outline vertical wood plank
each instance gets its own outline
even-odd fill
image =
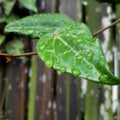
[[[7,70],[7,74],[6,78],[8,81],[8,107],[7,105],[8,112],[7,110],[8,115],[11,120],[24,120],[25,106],[25,89],[26,85],[25,87],[26,79],[26,63],[21,61],[22,60],[16,60],[10,63],[9,64]],[[14,73],[16,74],[13,74]]]
[[[55,82],[55,71],[51,69],[45,67],[44,63],[36,56],[37,70],[37,86],[36,97],[35,118],[37,120],[54,120],[54,113],[53,106],[55,90],[54,86]],[[55,12],[56,8],[56,0],[41,0],[40,3],[41,1],[40,5],[44,7],[44,11],[41,12],[43,12],[52,13],[50,12]],[[35,46],[32,47],[35,48]],[[39,9],[41,9],[40,7]]]
[[[76,92],[77,96],[77,104],[76,102],[77,107],[77,111],[75,112],[77,112],[76,116],[76,120],[81,120],[82,118],[82,103],[83,99],[82,92],[81,86],[82,87],[81,83],[82,79],[80,78],[76,78],[76,82],[77,86],[76,88],[77,90],[77,94]],[[76,0],[76,9],[77,7],[76,12],[76,21],[78,22],[82,22],[82,17],[84,13],[83,14],[82,7],[82,0]]]
[[[5,91],[4,90],[6,89],[3,89],[5,85],[4,77],[3,73],[4,74],[3,66],[4,67],[3,59],[0,57],[0,119],[2,117],[4,113],[3,108],[4,97]]]
[[[31,64],[30,77],[29,90],[30,88],[29,93],[29,100],[28,115],[28,120],[34,120],[35,116],[35,109],[36,95],[36,89],[37,77],[37,73],[36,75],[37,71],[36,56],[32,56],[31,60]]]
[[[40,113],[40,120],[43,120],[45,119],[48,120],[46,119],[53,120],[53,106],[52,108],[53,104],[53,79],[54,81],[53,76],[53,71],[52,73],[51,69],[46,68],[42,69],[44,70],[44,73],[42,77],[43,77],[43,84],[41,98],[41,104],[40,108],[41,106]]]
[[[77,104],[78,100],[77,98],[78,94],[77,79],[74,77],[67,75],[68,74],[63,74],[59,73],[58,76],[57,83],[58,81],[57,86],[57,96],[56,100],[57,104],[57,119],[59,120],[63,119],[61,120],[74,120],[72,119],[76,120],[78,117],[78,102]],[[79,15],[79,19],[80,18],[79,13],[80,12],[78,7],[80,6],[78,5],[77,7],[77,0],[60,0],[59,12],[68,15],[71,19],[76,20]],[[77,13],[78,11],[78,15]]]
[[[46,0],[46,12],[51,12],[52,13],[56,12],[56,2],[57,4],[56,0]]]
[[[104,120],[106,119],[113,120],[112,105],[113,104],[112,99],[112,86],[108,85],[102,85],[103,93],[103,98],[102,102],[100,106],[100,120]],[[103,50],[106,57],[106,59],[108,63],[111,70],[113,70],[113,58],[112,60],[113,54],[113,50],[112,52],[113,45],[113,41],[112,32],[109,31],[111,30],[107,30],[103,32],[102,35],[101,39],[102,43]],[[110,24],[110,22],[109,15],[112,13],[110,12],[111,6],[108,4],[102,4],[101,7],[101,26],[104,27]],[[108,107],[107,105],[106,107],[106,103],[109,103]]]
[[[37,80],[37,87],[36,102],[35,118],[35,119],[42,120],[49,119],[47,120],[52,120],[53,118],[53,106],[52,108],[53,102],[53,97],[54,93],[53,84],[54,80],[53,75],[54,77],[53,73],[55,73],[50,69],[46,68],[43,63],[38,57],[37,59],[37,75],[38,73]]]
[[[117,47],[117,51],[118,65],[118,76],[120,76],[120,22],[118,25],[117,23],[116,33]],[[120,87],[118,87],[118,98],[116,100],[116,111],[115,112],[117,113],[115,117],[117,117],[117,120],[119,120],[120,118],[120,106],[119,108],[120,104],[120,101],[119,103],[120,99],[120,94],[119,90],[120,92]],[[117,19],[120,19],[120,11],[119,13],[120,9],[120,5],[116,5],[116,13]]]
[[[94,120],[98,120],[99,118],[99,113],[98,115],[99,110],[98,99],[98,85],[94,83],[91,82],[87,82],[87,89],[85,101],[85,120],[90,120],[88,119]],[[92,0],[88,0],[87,13],[87,24],[90,28],[93,31],[91,32],[95,32],[99,27],[99,19],[98,14],[99,14],[97,10],[98,9],[98,5],[94,0],[90,1]]]
[[[56,100],[57,104],[56,102],[57,106],[57,120],[66,120],[66,91],[65,93],[66,89],[65,85],[66,83],[65,84],[66,80],[66,75],[64,74],[58,73],[57,84],[57,90],[56,95],[57,93]]]
[[[75,1],[71,0],[60,0],[60,5],[59,9],[60,7],[60,12],[63,13],[67,15],[74,20],[76,20],[77,16],[76,12],[77,8],[77,6],[76,1],[78,0],[73,0]]]
[[[68,120],[77,120],[78,116],[78,111],[77,113],[78,107],[77,108],[78,105],[78,100],[77,102],[78,98],[77,100],[78,94],[78,86],[76,85],[80,82],[77,81],[78,79],[72,76],[71,75],[70,83],[71,81],[70,88],[70,99],[69,97],[70,101],[70,119]],[[80,85],[80,84],[79,83],[79,85]],[[80,107],[80,106],[79,105],[79,107]]]

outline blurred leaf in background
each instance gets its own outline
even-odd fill
[[[5,11],[5,13],[6,15],[10,15],[11,12],[13,7],[14,7],[14,5],[16,1],[17,0],[8,0],[3,3],[3,7]]]
[[[1,35],[0,33],[0,45],[4,42],[5,38],[5,35]]]
[[[37,12],[38,11],[36,5],[36,0],[18,0],[20,4],[24,6],[26,8],[35,12]]]
[[[19,54],[24,53],[24,45],[22,41],[15,39],[16,40],[12,40],[7,43],[6,44],[5,48],[7,53],[12,54]]]

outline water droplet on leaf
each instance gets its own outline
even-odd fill
[[[72,66],[75,67],[76,65],[74,62]]]
[[[28,33],[31,34],[33,33],[33,30],[29,30]]]
[[[87,55],[87,60],[89,60],[89,61],[93,59],[93,56],[94,54],[92,50],[90,50]]]
[[[73,37],[74,39],[78,37],[76,35],[72,35],[72,39]]]
[[[60,62],[61,61],[57,60],[56,63],[59,64]]]
[[[100,81],[104,81],[108,80],[109,77],[106,75],[101,75],[99,78]]]
[[[66,72],[66,67],[62,66],[60,69],[61,72]]]
[[[75,76],[79,76],[80,75],[80,71],[76,68],[73,68],[72,70],[72,74]]]
[[[103,54],[102,56],[100,56],[101,59],[105,59],[104,58]]]
[[[90,65],[89,68],[90,69],[94,68]]]
[[[77,41],[78,44],[82,42],[81,38],[80,40],[79,38]]]
[[[46,61],[45,62],[46,66],[50,68],[53,66],[53,61],[52,60],[48,60]]]
[[[40,50],[43,50],[45,47],[45,45],[41,45],[40,48]]]
[[[78,55],[76,58],[79,60],[82,59],[82,55]]]

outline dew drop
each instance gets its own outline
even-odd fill
[[[45,47],[45,45],[41,45],[40,48],[40,50],[43,50]]]
[[[79,38],[77,41],[78,44],[82,42],[81,38],[80,40]]]
[[[99,78],[100,81],[104,81],[108,80],[109,76],[108,78],[108,75],[101,75]]]
[[[90,50],[87,55],[87,60],[89,60],[89,61],[93,59],[93,56],[94,54],[92,50]]]
[[[69,37],[70,35],[71,34],[66,34],[66,37]]]
[[[75,67],[76,65],[74,62],[72,66]]]
[[[53,66],[53,61],[52,60],[48,60],[46,61],[45,62],[46,66],[50,68]]]
[[[76,35],[72,35],[72,38],[76,39],[78,37]]]
[[[33,33],[33,30],[29,30],[28,33],[31,34]]]
[[[79,60],[82,59],[82,55],[78,55],[76,58]]]
[[[93,67],[91,65],[87,68],[92,69]]]
[[[61,61],[57,60],[56,63],[59,64],[60,62]]]
[[[103,54],[102,56],[100,56],[101,59],[105,59],[104,58]]]
[[[66,72],[66,67],[64,66],[63,65],[60,69],[61,72]]]
[[[79,76],[80,75],[80,71],[76,68],[73,68],[72,70],[72,74],[75,76]]]

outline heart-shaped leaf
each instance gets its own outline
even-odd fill
[[[52,33],[57,30],[61,27],[65,25],[73,23],[73,21],[68,17],[62,14],[36,14],[38,15],[29,16],[22,19],[16,21],[9,24],[5,27],[5,32],[14,32],[19,33],[25,35],[29,35],[35,38],[40,38],[41,36],[42,35],[48,33]]]
[[[54,34],[47,34],[41,37],[41,39],[39,40],[36,48],[39,56],[45,63],[47,67],[51,67],[62,72],[65,72],[73,74],[75,76],[81,77],[95,82],[105,84],[109,84],[113,85],[116,84],[120,84],[120,79],[116,77],[109,71],[99,40],[97,38],[93,38],[89,29],[85,24],[72,24],[62,28],[58,31],[53,33]]]
[[[113,4],[119,4],[120,2],[120,0],[97,0],[95,1],[102,2],[107,2]]]

